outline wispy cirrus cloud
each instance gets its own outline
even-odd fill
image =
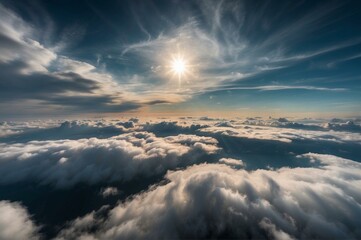
[[[164,80],[152,83],[154,88],[138,91],[147,94],[167,94],[167,93],[192,95],[211,91],[236,89],[269,91],[294,89],[324,91],[343,91],[347,88],[337,87],[325,87],[301,85],[296,86],[288,85],[271,86],[263,84],[259,86],[243,87],[239,82],[246,82],[259,76],[267,76],[267,72],[285,71],[289,68],[302,63],[307,60],[360,44],[360,39],[356,38],[326,46],[296,52],[292,50],[294,45],[303,39],[307,39],[311,33],[326,27],[331,23],[326,19],[342,6],[342,4],[334,4],[318,5],[312,11],[291,20],[290,24],[281,23],[277,22],[277,17],[272,18],[267,11],[267,2],[263,5],[259,12],[250,13],[245,10],[247,6],[240,2],[212,2],[200,1],[198,6],[203,15],[196,17],[192,17],[194,13],[185,7],[183,14],[189,18],[187,23],[167,30],[155,37],[125,46],[121,55],[137,62],[144,62],[144,66],[151,66],[142,77],[142,84],[149,83],[149,79],[159,78]],[[181,89],[176,81],[166,73],[171,57],[180,52],[189,63],[191,74],[184,76]],[[252,30],[260,25],[262,20],[270,23],[275,22],[275,27],[268,26],[262,39],[253,40]],[[250,18],[241,17],[242,13]],[[279,14],[286,14],[284,9]],[[229,84],[235,85],[228,89]]]
[[[207,89],[206,92],[224,91],[237,90],[248,90],[269,91],[273,91],[292,90],[300,90],[321,91],[346,91],[349,89],[345,88],[330,88],[324,87],[306,86],[278,85],[265,85],[263,86],[236,86],[224,87],[226,86]]]

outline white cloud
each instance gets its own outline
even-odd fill
[[[267,218],[263,218],[261,222],[260,221],[259,226],[268,232],[269,236],[273,238],[273,239],[282,240],[291,240],[295,239],[288,234],[284,232],[281,230],[277,230],[276,226]]]
[[[348,132],[337,131],[328,131],[306,130],[301,128],[307,128],[306,124],[302,126],[300,124],[288,123],[284,123],[276,122],[266,123],[262,121],[255,124],[269,124],[273,126],[243,125],[233,126],[232,128],[228,127],[220,127],[214,126],[200,129],[199,131],[207,133],[218,134],[236,137],[253,139],[266,140],[272,140],[290,143],[294,140],[305,140],[320,141],[331,142],[346,143],[351,142],[356,143],[360,143],[361,139],[361,134],[356,132],[352,133]],[[284,126],[294,128],[294,129],[283,128],[279,128],[279,126]],[[250,122],[246,120],[245,124],[249,124]],[[316,129],[322,129],[322,127],[316,127]],[[278,127],[273,127],[275,125]]]
[[[248,125],[241,119],[227,121],[233,127],[216,127],[227,120],[207,121],[207,127],[198,123],[206,122],[195,118],[182,118],[181,122],[157,120],[132,122],[118,120],[37,121],[26,123],[2,123],[7,129],[24,132],[8,143],[0,143],[0,185],[4,186],[16,183],[40,183],[55,191],[65,188],[72,189],[76,184],[85,183],[89,189],[96,188],[95,194],[103,201],[123,200],[90,213],[82,217],[74,216],[75,220],[62,229],[59,238],[111,239],[208,238],[218,238],[229,236],[236,238],[281,239],[322,238],[359,238],[361,233],[355,229],[361,223],[357,216],[361,213],[361,163],[334,156],[311,153],[296,155],[314,149],[318,152],[332,152],[328,146],[340,146],[338,154],[342,155],[342,146],[352,146],[343,148],[356,161],[360,134],[340,131],[329,131],[321,125],[326,120],[307,121],[324,130],[289,129],[283,125],[293,123],[293,118],[284,118],[264,120],[257,118],[247,120],[264,126]],[[132,196],[124,195],[119,183],[156,176],[160,177],[166,174],[166,180]],[[260,157],[270,161],[259,164],[270,164],[275,158],[287,156],[292,158],[284,166],[309,166],[305,168],[276,168],[245,170],[245,164],[252,166]],[[39,136],[50,133],[63,140],[27,141],[23,134],[29,133],[34,139],[34,130],[39,131]],[[106,129],[113,133],[118,128],[126,133],[106,138],[83,138],[95,135],[106,137]],[[68,140],[59,132],[73,133],[77,140]],[[169,131],[173,134],[184,132],[203,135],[182,135],[169,136]],[[333,124],[340,124],[345,120],[332,120]],[[155,133],[145,132],[146,127]],[[270,145],[268,140],[278,140]],[[258,153],[252,160],[252,153]],[[221,150],[218,144],[226,148]],[[238,142],[237,138],[244,139]]]
[[[233,169],[223,164],[204,164],[192,166],[187,169],[168,173],[166,177],[170,182],[165,185],[153,187],[147,192],[140,194],[110,210],[108,218],[98,218],[87,225],[88,229],[94,224],[98,227],[98,231],[91,233],[83,228],[78,228],[76,223],[79,219],[68,228],[60,233],[59,237],[67,238],[67,236],[77,237],[90,235],[95,239],[147,239],[214,238],[230,237],[235,238],[267,239],[271,238],[280,239],[307,239],[311,238],[326,239],[334,238],[339,239],[352,239],[361,237],[359,228],[361,221],[359,217],[361,213],[361,164],[356,162],[329,155],[307,154],[299,157],[304,158],[312,158],[322,163],[321,167],[299,168],[282,168],[276,171],[268,170],[258,170],[251,172]],[[95,214],[85,216],[86,219]]]
[[[22,240],[27,239],[31,240],[40,239],[37,233],[39,229],[32,221],[27,211],[23,206],[16,202],[0,201],[0,239],[7,240],[9,239],[14,240]]]
[[[219,164],[220,163],[231,166],[236,167],[241,167],[241,168],[245,166],[244,162],[241,160],[230,158],[222,158],[219,160]]]
[[[219,149],[215,139],[208,137],[201,137],[193,135],[182,135],[159,138],[152,133],[142,132],[135,132],[104,139],[93,138],[74,140],[42,141],[33,141],[23,144],[0,144],[0,172],[2,176],[0,183],[5,184],[21,181],[35,180],[44,183],[51,183],[59,187],[66,187],[83,182],[90,184],[102,182],[125,181],[130,180],[136,176],[149,176],[163,173],[168,169],[172,169],[201,161],[210,154],[216,153]]]
[[[14,13],[0,5],[0,38],[1,42],[0,47],[1,53],[0,58],[0,62],[4,63],[19,60],[26,62],[28,65],[23,70],[24,73],[29,73],[35,71],[47,71],[46,68],[57,56],[57,54],[46,48],[38,42],[32,39],[34,32],[33,28]]]
[[[73,72],[81,74],[88,73],[95,69],[96,68],[92,65],[84,62],[78,61],[64,57],[60,57],[58,60],[58,68],[65,72]]]
[[[104,189],[102,189],[101,194],[104,198],[111,196],[114,196],[119,194],[119,190],[117,188],[113,187],[108,187]]]
[[[349,89],[343,88],[335,88],[321,87],[309,86],[289,85],[264,85],[262,86],[242,86],[236,87],[238,86],[232,87],[221,87],[213,89],[208,89],[208,91],[213,91],[240,90],[250,90],[269,91],[292,90],[297,89],[305,90],[324,91],[345,91]]]

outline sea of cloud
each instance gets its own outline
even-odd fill
[[[177,119],[152,119],[132,118],[128,119],[58,120],[0,123],[0,213],[0,239],[186,239],[213,238],[263,239],[361,239],[361,146],[360,119],[299,119],[273,118],[223,119],[185,117]]]

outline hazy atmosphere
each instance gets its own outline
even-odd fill
[[[14,1],[0,0],[0,240],[25,239],[309,239],[361,239],[361,3],[357,1],[308,1],[194,0],[134,1],[58,0]]]

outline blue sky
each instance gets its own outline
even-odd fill
[[[361,112],[361,71],[359,67],[361,62],[361,21],[360,3],[356,1],[175,1],[168,1],[25,1],[1,1],[0,10],[0,69],[0,109],[4,118],[43,116],[99,114],[168,114],[180,115],[209,113],[215,115],[247,115],[359,116]],[[174,71],[174,62],[180,58],[185,67],[181,74]]]

